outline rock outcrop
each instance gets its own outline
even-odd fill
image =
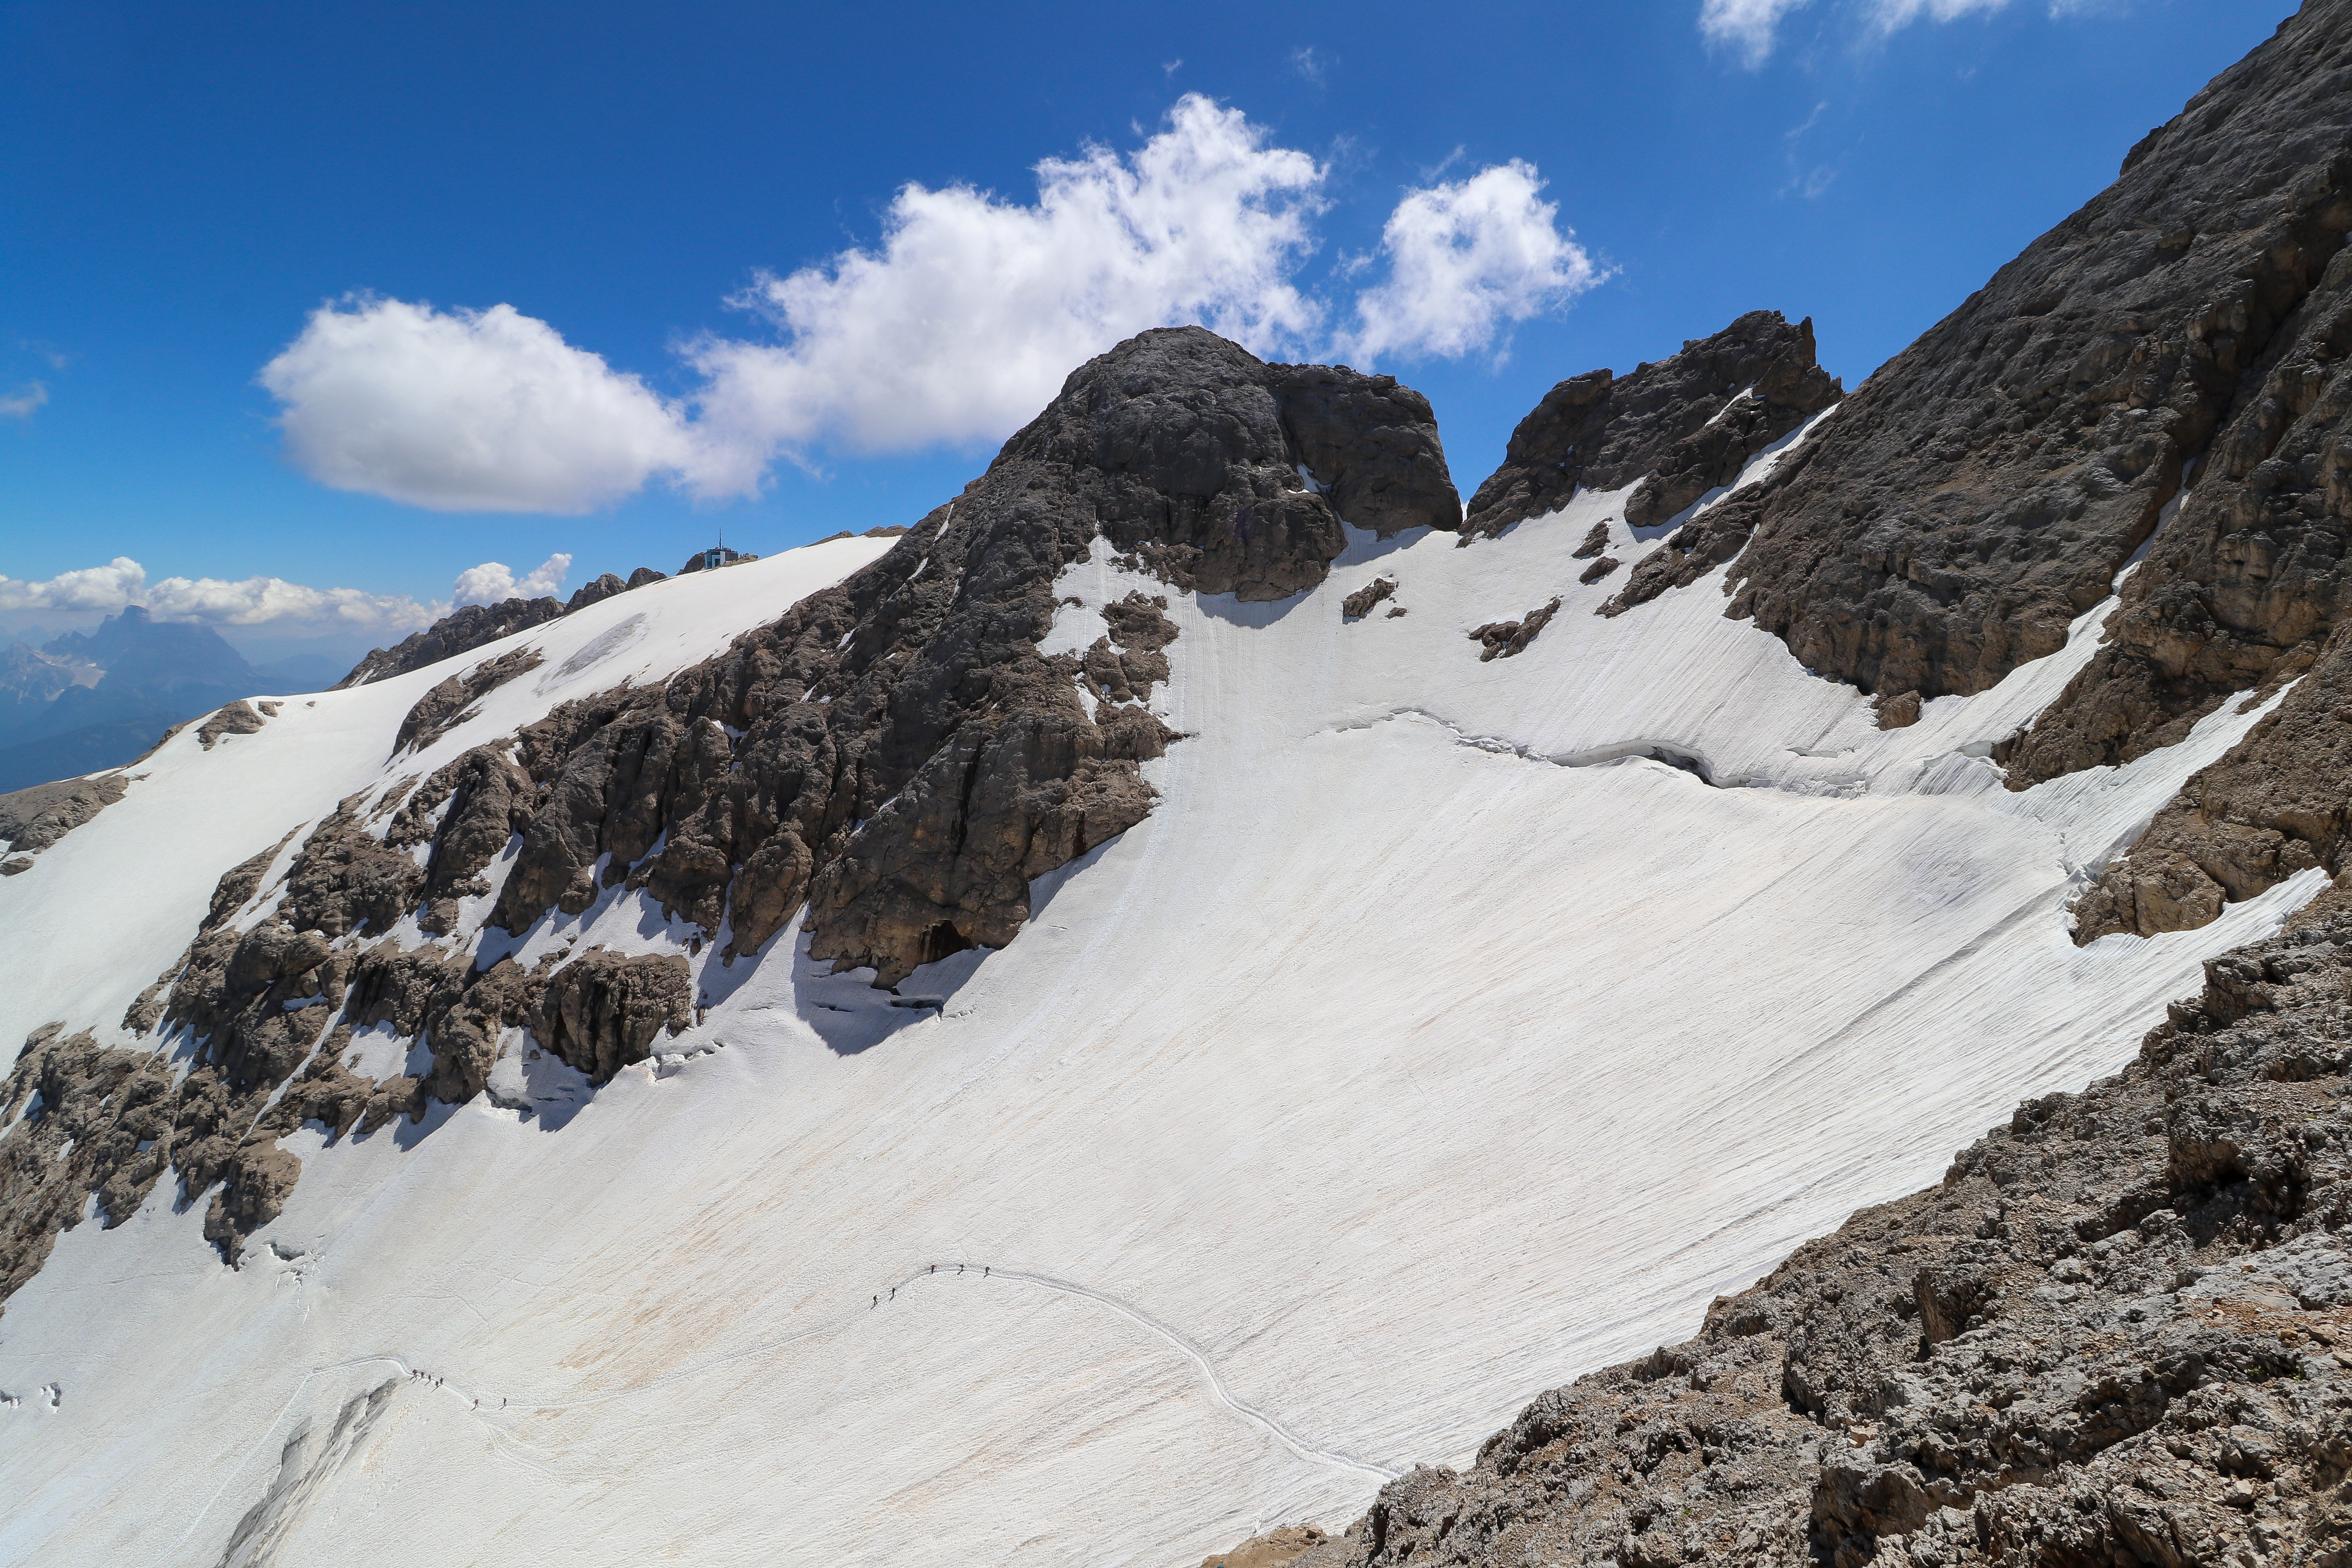
[[[623,879],[742,953],[761,948],[806,904],[814,957],[876,969],[881,984],[963,948],[1003,946],[1028,916],[1027,883],[1141,820],[1152,797],[1138,769],[1175,739],[1147,706],[1175,631],[1158,606],[1136,597],[1103,609],[1110,635],[1079,658],[1036,652],[1055,616],[1054,580],[1101,538],[1134,564],[1184,590],[1276,599],[1320,583],[1344,542],[1331,497],[1362,509],[1349,519],[1377,531],[1454,526],[1459,512],[1425,401],[1389,379],[1313,366],[1268,365],[1200,328],[1145,333],[1073,373],[1061,395],[956,500],[918,523],[883,559],[659,689],[612,693],[567,705],[523,733],[518,761],[544,794],[493,918],[519,931],[553,907],[577,911]]]
[[[537,648],[527,647],[514,649],[440,681],[425,694],[404,718],[395,737],[394,752],[424,750],[446,731],[471,718],[480,699],[504,683],[540,666],[545,660]]]
[[[1557,595],[1544,605],[1529,612],[1520,619],[1480,625],[1467,633],[1469,639],[1481,643],[1480,661],[1489,662],[1498,658],[1511,658],[1525,650],[1557,613],[1562,601]]]
[[[1710,338],[1686,342],[1679,353],[1643,365],[1621,380],[1603,368],[1558,383],[1512,433],[1504,462],[1473,496],[1463,528],[1463,542],[1558,510],[1580,489],[1612,489],[1640,484],[1627,503],[1626,521],[1638,527],[1660,523],[1736,476],[1752,456],[1840,398],[1840,384],[1818,367],[1811,319],[1791,325],[1777,311],[1749,311]]]
[[[624,1067],[647,1059],[660,1032],[682,1033],[693,1021],[693,988],[686,959],[674,953],[627,957],[595,947],[555,970],[546,988],[537,1035],[547,1048],[600,1085]]]
[[[0,795],[0,841],[5,842],[11,854],[37,854],[53,846],[68,833],[93,819],[103,808],[123,798],[129,782],[119,773],[44,784]]]
[[[605,572],[576,590],[563,605],[563,614],[570,614],[623,593],[654,583],[667,580],[667,574],[647,567],[638,567],[625,580],[614,573]]]
[[[332,689],[343,689],[420,669],[557,618],[565,613],[565,605],[550,596],[533,599],[509,599],[494,605],[461,606],[392,647],[373,649]]]
[[[2332,634],[2307,674],[2221,760],[2196,773],[2075,906],[2075,940],[2083,943],[2118,931],[2144,936],[2202,926],[2219,915],[2225,904],[2256,896],[2298,872],[2317,866],[2335,877],[2352,868],[2347,840],[2352,815],[2352,624]]]
[[[1612,610],[1633,607],[1732,560],[1730,611],[1783,637],[1806,667],[1881,695],[1974,693],[2063,645],[2069,623],[2107,595],[2117,573],[2150,535],[2191,458],[2205,458],[2180,517],[2133,582],[2105,652],[2011,762],[2021,782],[2123,756],[2171,736],[2175,721],[2326,632],[2334,599],[2309,588],[2334,558],[2324,442],[2310,440],[2336,337],[2336,260],[2352,217],[2352,8],[2315,0],[2132,151],[2116,183],[2008,264],[1984,288],[1858,389],[1765,480],[1706,510],[1637,564]]]
[[[1528,1564],[2003,1564],[2005,1568],[2341,1562],[2352,1541],[2343,1494],[2352,1460],[2352,1020],[2343,1000],[2352,955],[2352,900],[2331,893],[2296,930],[2210,963],[2204,992],[2149,1035],[2132,1067],[2083,1092],[2038,1099],[1958,1157],[1937,1188],[1855,1215],[1838,1233],[1805,1246],[1753,1289],[1714,1303],[1697,1337],[1541,1395],[1462,1473],[1424,1466],[1389,1486],[1344,1536],[1299,1554],[1295,1568]]]

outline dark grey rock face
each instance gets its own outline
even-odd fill
[[[1839,398],[1840,384],[1818,367],[1811,320],[1791,325],[1778,311],[1749,311],[1710,338],[1687,342],[1679,353],[1618,379],[1603,368],[1557,384],[1512,434],[1504,463],[1474,495],[1464,528],[1464,542],[1558,510],[1580,489],[1614,489],[1641,481],[1628,503],[1627,521],[1640,527],[1663,521],[1716,487],[1729,482],[1753,455]]]
[[[413,634],[391,649],[374,649],[333,689],[343,689],[420,669],[557,618],[565,613],[565,606],[551,596],[530,600],[509,599],[495,605],[460,606],[425,630]]]
[[[2315,0],[2133,152],[2116,183],[2005,267],[1977,294],[1864,384],[1766,482],[1706,511],[1638,564],[1612,609],[1623,611],[1737,557],[1730,611],[1783,637],[1806,667],[1881,694],[1976,692],[2063,645],[2070,620],[2099,602],[2179,487],[2184,462],[2211,449],[2184,521],[2132,584],[2135,608],[2115,632],[2117,647],[2018,760],[2030,778],[2123,755],[2201,699],[2207,679],[2232,679],[2308,635],[2313,623],[2228,601],[2228,581],[2252,582],[2273,545],[2309,562],[2288,574],[2317,574],[2330,528],[2254,543],[2255,518],[2278,495],[2284,514],[2328,489],[2299,443],[2276,465],[2268,457],[2318,390],[2311,372],[2285,374],[2284,359],[2331,306],[2312,304],[2352,224],[2351,8]],[[2169,625],[2207,648],[2202,668],[2162,629]],[[2169,665],[2181,664],[2189,686],[2166,696]],[[2125,666],[2147,667],[2135,695]]]
[[[2014,1568],[2340,1562],[2352,1538],[2342,1493],[2352,1446],[2352,1027],[2343,1005],[2352,931],[2341,894],[2295,931],[2210,963],[2204,992],[2148,1036],[2132,1067],[2081,1093],[2036,1100],[1958,1157],[1937,1187],[1854,1216],[1838,1233],[1803,1247],[1754,1288],[1714,1302],[1696,1338],[1540,1395],[1461,1473],[1426,1466],[1391,1484],[1345,1536],[1299,1555],[1295,1568],[1494,1568],[1528,1563],[1928,1564]]]
[[[1003,946],[1028,916],[1027,882],[1142,820],[1152,798],[1137,768],[1174,739],[1144,705],[1175,632],[1159,605],[1138,600],[1105,608],[1110,635],[1076,659],[1035,651],[1055,616],[1054,579],[1102,537],[1131,561],[1180,588],[1273,600],[1320,583],[1345,542],[1329,498],[1309,487],[1302,468],[1378,530],[1454,525],[1458,510],[1425,403],[1391,380],[1318,367],[1269,366],[1203,330],[1147,332],[1073,373],[1061,395],[955,501],[926,517],[880,561],[659,690],[614,693],[569,705],[523,734],[520,764],[545,793],[498,904],[497,922],[519,931],[552,907],[584,909],[598,889],[624,877],[742,952],[761,948],[806,903],[814,956],[876,969],[881,984],[969,946]]]
[[[1408,528],[1424,526],[1448,531],[1458,528],[1462,509],[1437,437],[1434,416],[1426,399],[1386,375],[1364,376],[1340,366],[1271,365],[1284,426],[1300,459],[1325,490],[1332,508],[1350,523],[1387,538]]]

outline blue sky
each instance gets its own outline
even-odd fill
[[[0,5],[0,630],[85,624],[109,604],[140,599],[268,649],[307,637],[338,648],[389,640],[487,562],[521,577],[561,552],[570,586],[602,570],[674,566],[715,531],[753,551],[913,518],[956,489],[1097,340],[1184,315],[1226,323],[1269,354],[1377,363],[1430,395],[1465,494],[1496,464],[1511,426],[1555,380],[1604,363],[1623,372],[1758,306],[1815,318],[1822,360],[1852,386],[2113,177],[2125,149],[2273,28],[2284,0],[1705,0],[1512,6],[1259,5],[955,7],[129,5]]]

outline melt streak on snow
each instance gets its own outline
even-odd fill
[[[1723,616],[1718,577],[1612,620],[1570,553],[1600,519],[1630,559],[1617,494],[1591,494],[1491,542],[1360,533],[1321,589],[1273,605],[1181,595],[1097,557],[1065,574],[1054,646],[1084,647],[1129,588],[1165,595],[1180,631],[1160,710],[1187,738],[1146,769],[1163,797],[1147,822],[1035,887],[1035,917],[1006,951],[957,955],[899,988],[943,1005],[897,1008],[854,976],[817,976],[790,930],[755,963],[694,959],[709,1019],[597,1092],[524,1073],[525,1037],[490,1097],[327,1149],[315,1126],[289,1141],[305,1170],[288,1208],[227,1270],[164,1183],[131,1223],[76,1228],[0,1319],[0,1388],[62,1393],[0,1409],[0,1560],[185,1564],[258,1561],[460,1564],[515,1555],[589,1563],[1181,1563],[1280,1520],[1352,1518],[1387,1470],[1465,1458],[1537,1390],[1694,1330],[1705,1304],[1861,1205],[1916,1189],[2013,1101],[2116,1069],[2205,958],[2265,932],[2313,889],[2300,879],[2194,932],[2072,946],[2064,904],[2176,788],[2256,720],[2224,708],[2180,746],[2012,795],[1985,757],[2090,655],[2105,607],[2083,618],[2065,651],[1888,734],[1853,689],[1806,675],[1778,640]],[[257,735],[164,747],[127,797],[0,889],[0,942],[16,958],[0,1027],[112,1020],[188,940],[218,872],[352,793],[419,773],[577,694],[677,669],[877,552],[856,540],[635,591],[525,635],[547,658],[422,757],[384,762],[400,714],[452,666],[287,707]],[[551,916],[520,943],[672,951],[683,937],[636,895],[614,889],[582,917]],[[1558,595],[1561,610],[1524,654],[1483,664],[1465,632]],[[1383,574],[1408,614],[1342,623],[1342,597]]]

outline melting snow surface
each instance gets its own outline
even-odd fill
[[[959,954],[899,988],[916,1007],[810,966],[797,929],[730,970],[694,958],[708,1021],[593,1095],[514,1040],[488,1097],[331,1148],[315,1126],[287,1141],[305,1164],[289,1208],[227,1270],[166,1182],[131,1222],[68,1232],[0,1328],[0,1389],[69,1385],[72,1399],[0,1408],[0,1560],[209,1564],[256,1505],[281,1561],[432,1564],[483,1562],[1164,1564],[1191,1561],[1279,1521],[1350,1519],[1384,1476],[1420,1461],[1462,1462],[1535,1392],[1695,1330],[1705,1305],[1861,1205],[1917,1189],[2017,1100],[2116,1069],[2210,955],[2267,931],[2315,889],[2300,879],[2194,932],[2072,945],[2064,906],[2184,779],[2255,722],[2226,707],[2173,749],[2011,795],[1985,757],[2089,657],[2105,608],[2084,617],[2066,650],[1888,734],[1853,690],[1805,674],[1780,642],[1723,615],[1718,576],[1610,621],[1569,552],[1604,518],[1621,558],[1641,552],[1608,493],[1462,550],[1451,535],[1359,533],[1321,589],[1273,605],[1181,595],[1096,557],[1064,575],[1054,646],[1081,649],[1129,587],[1166,595],[1181,632],[1156,705],[1187,738],[1147,769],[1162,797],[1148,822],[1036,885],[1031,924],[1004,952]],[[111,1022],[188,941],[221,869],[360,790],[383,790],[585,690],[661,678],[880,552],[849,540],[632,592],[472,657],[534,642],[547,660],[421,757],[384,760],[402,712],[451,666],[313,700],[206,754],[184,732],[125,798],[0,888],[0,1028]],[[675,951],[685,932],[619,889],[515,944]],[[1561,611],[1523,656],[1482,664],[1465,632],[1558,595]],[[1409,614],[1342,624],[1340,599],[1381,574]],[[390,1402],[331,1441],[339,1411],[389,1378]],[[377,1073],[404,1052],[366,1041]]]

